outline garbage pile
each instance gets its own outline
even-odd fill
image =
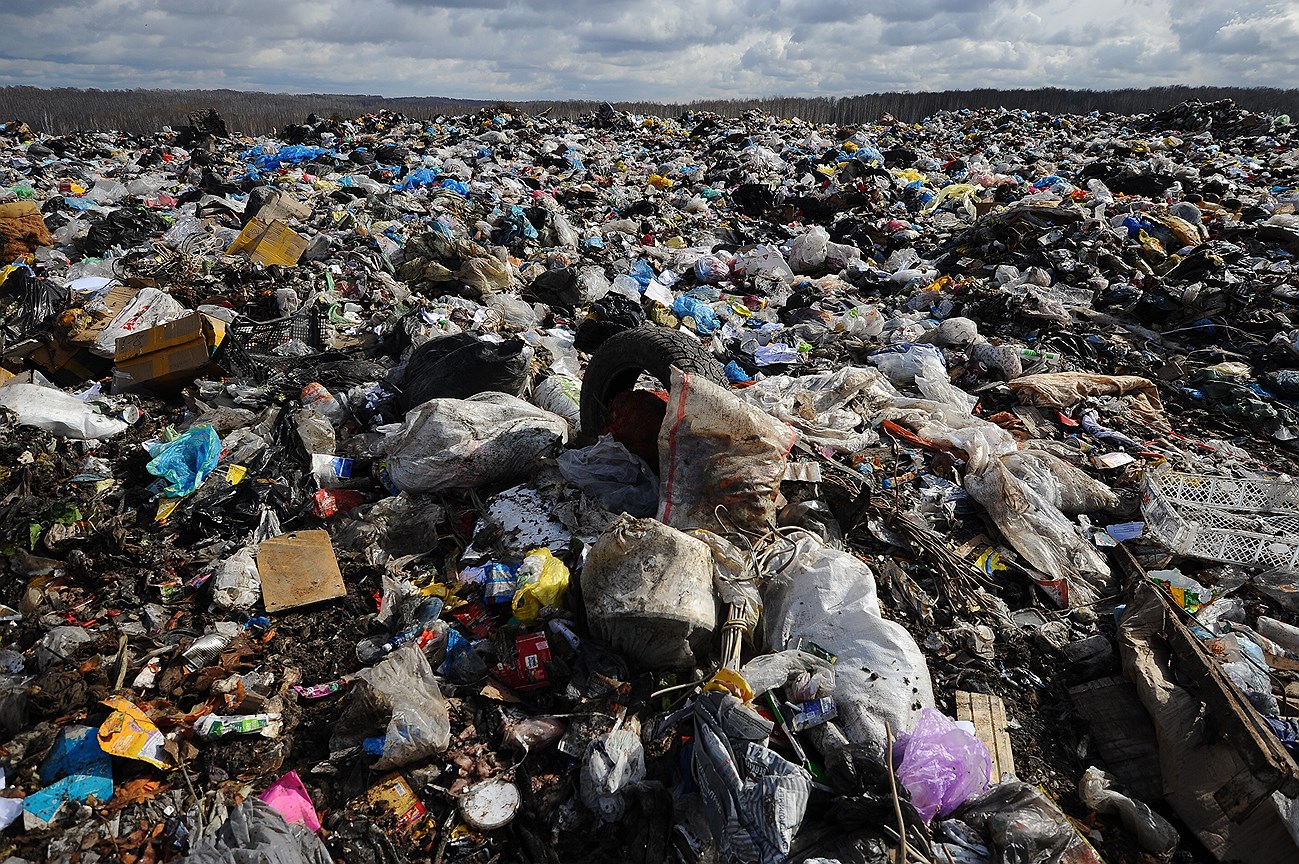
[[[604,109],[575,123],[494,111],[423,121],[392,114],[306,121],[265,139],[233,134],[214,111],[146,137],[103,131],[48,137],[15,122],[0,126],[0,531],[3,547],[0,820],[7,861],[546,862],[1281,862],[1299,855],[1299,494],[1294,491],[1299,414],[1299,134],[1291,123],[1214,102],[1138,117],[969,110],[839,129],[761,115],[651,118]]]

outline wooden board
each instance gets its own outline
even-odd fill
[[[327,530],[309,530],[289,533],[266,540],[260,545],[256,560],[266,612],[276,612],[345,596],[346,589]]]
[[[992,761],[991,782],[996,783],[1007,774],[1016,776],[1012,749],[1007,730],[1007,720],[1003,701],[995,695],[962,691],[955,691],[956,719],[968,721],[974,725],[977,738],[986,746]]]

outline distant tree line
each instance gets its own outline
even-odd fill
[[[254,135],[269,134],[312,113],[322,116],[354,117],[385,110],[417,118],[474,112],[500,103],[440,97],[401,97],[331,94],[279,94],[225,90],[110,90],[14,86],[0,88],[0,122],[19,119],[38,131],[61,134],[79,130],[114,129],[137,134],[184,125],[190,112],[213,107],[225,118],[230,129]],[[1148,114],[1185,101],[1233,99],[1241,108],[1262,113],[1299,115],[1299,89],[1170,86],[1140,89],[1084,90],[1049,88],[1010,90],[985,89],[933,92],[893,92],[844,97],[771,97],[746,99],[696,100],[688,103],[619,102],[614,107],[635,113],[674,117],[692,109],[733,117],[755,109],[783,117],[798,117],[815,123],[849,125],[875,121],[887,114],[904,121],[915,121],[942,110],[998,107],[1063,114],[1084,114],[1094,111],[1119,114]],[[514,111],[572,119],[597,110],[601,103],[594,100],[523,101],[510,105]]]

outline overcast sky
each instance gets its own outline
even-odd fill
[[[1299,79],[1299,3],[1240,0],[700,0],[107,0],[0,0],[0,84],[121,88],[222,88],[284,92],[357,93],[391,96],[432,95],[479,99],[577,98],[682,101],[698,98],[781,95],[847,95],[882,91],[1055,86],[1104,89],[1181,83],[1294,87]]]

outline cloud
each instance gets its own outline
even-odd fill
[[[0,84],[118,88],[222,88],[292,92],[436,95],[486,99],[579,98],[675,101],[766,95],[848,95],[889,90],[1062,87],[1136,87],[1174,83],[1291,86],[1299,70],[1299,3],[1213,0],[914,0],[661,0],[652,4],[622,0],[193,0],[4,0],[0,5]]]

